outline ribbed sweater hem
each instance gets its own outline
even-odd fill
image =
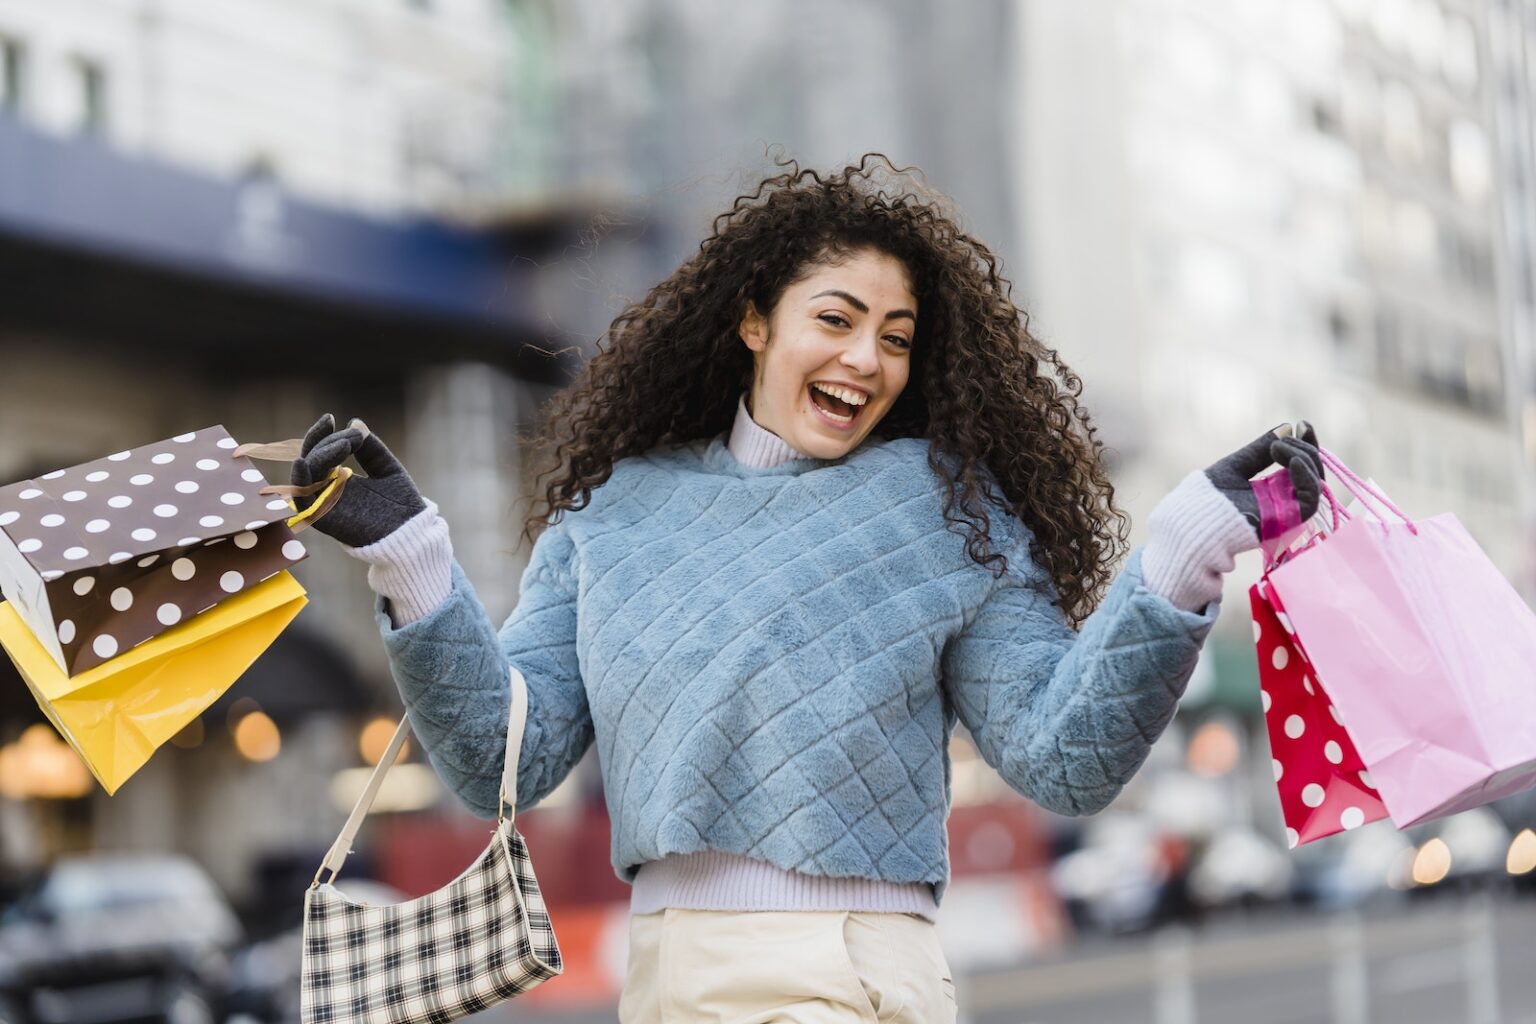
[[[937,906],[930,883],[895,883],[864,878],[816,876],[784,869],[748,857],[712,850],[686,854],[671,854],[641,866],[632,887],[630,914],[654,913],[669,908],[728,911],[846,911],[912,913],[932,922],[937,920]]]

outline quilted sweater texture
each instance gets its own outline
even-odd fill
[[[557,786],[595,740],[603,773],[615,872],[630,882],[641,864],[674,853],[719,849],[810,874],[931,883],[938,903],[950,881],[945,823],[952,794],[947,740],[958,720],[972,733],[981,756],[1019,793],[1060,814],[1089,814],[1106,806],[1133,775],[1169,721],[1219,609],[1219,599],[1197,613],[1181,609],[1144,585],[1137,547],[1094,614],[1075,633],[1054,605],[1051,581],[1029,556],[1027,526],[996,509],[991,534],[1011,565],[1001,578],[967,556],[964,532],[942,519],[943,480],[928,465],[925,439],[870,439],[839,460],[794,459],[766,469],[743,465],[726,450],[724,435],[621,460],[587,505],[541,533],[522,577],[519,604],[498,631],[455,560],[450,595],[423,617],[395,628],[381,596],[374,607],[389,661],[415,730],[437,772],[474,812],[493,818],[506,731],[508,665],[516,664],[530,686],[530,703],[517,789],[519,807],[530,808]]]

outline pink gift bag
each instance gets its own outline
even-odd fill
[[[1274,774],[1289,846],[1293,847],[1388,816],[1386,810],[1323,685],[1294,636],[1288,616],[1265,579],[1261,579],[1249,589],[1264,715],[1272,754]],[[1304,533],[1288,472],[1283,470],[1252,483],[1261,509],[1261,537],[1271,566],[1275,555]]]
[[[1328,451],[1319,449],[1325,463],[1359,500],[1357,508],[1376,507],[1380,519],[1346,513],[1325,484],[1322,493],[1332,512],[1333,530],[1326,532],[1293,529],[1265,543],[1264,593],[1289,624],[1292,642],[1315,672],[1310,679],[1326,693],[1394,823],[1401,828],[1459,812],[1536,786],[1536,687],[1530,679],[1536,662],[1536,616],[1451,513],[1411,521],[1384,495],[1360,479]],[[1255,492],[1273,507],[1273,495],[1263,496],[1263,481],[1255,481]]]

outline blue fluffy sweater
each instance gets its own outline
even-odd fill
[[[1002,509],[991,510],[991,537],[1010,565],[1002,578],[967,555],[965,531],[942,518],[943,480],[928,465],[925,439],[869,440],[839,460],[796,459],[764,469],[743,464],[718,437],[621,460],[590,502],[541,533],[521,581],[520,604],[497,632],[456,561],[449,597],[420,618],[395,628],[382,597],[375,608],[392,669],[415,729],[438,773],[472,811],[494,817],[506,733],[508,664],[516,664],[529,684],[530,702],[517,789],[518,807],[529,808],[556,787],[596,739],[611,823],[613,867],[628,882],[644,862],[713,848],[810,874],[931,883],[938,902],[948,883],[949,737],[958,719],[972,733],[981,756],[1019,793],[1060,814],[1089,814],[1106,806],[1133,775],[1170,719],[1221,605],[1188,612],[1145,585],[1137,547],[1094,614],[1075,633],[1054,605],[1051,579],[1029,556],[1029,529]]]

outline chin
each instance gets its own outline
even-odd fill
[[[844,441],[821,437],[809,438],[807,444],[801,450],[817,458],[824,459],[834,459],[842,457],[856,448],[862,442],[863,438],[851,439]]]

